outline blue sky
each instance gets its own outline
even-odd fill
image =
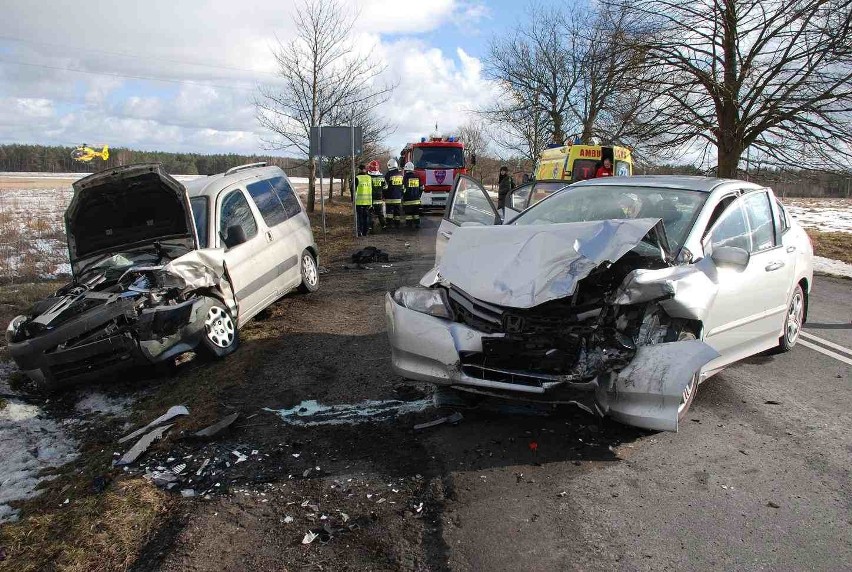
[[[220,0],[147,0],[144,4],[96,0],[52,0],[49,10],[34,10],[28,0],[5,0],[3,9],[6,25],[0,33],[0,143],[21,142],[71,145],[83,142],[148,149],[205,152],[266,152],[263,130],[259,127],[251,101],[258,82],[270,81],[275,67],[270,48],[277,37],[285,39],[294,34],[293,14],[300,3],[295,0],[242,0],[236,12],[233,3]],[[338,0],[348,9],[361,11],[355,48],[365,50],[387,67],[388,80],[399,80],[399,87],[379,112],[398,126],[386,143],[392,149],[428,133],[437,120],[442,131],[452,131],[469,118],[472,111],[488,103],[495,96],[494,85],[483,78],[481,61],[491,39],[506,34],[524,22],[529,3],[506,0],[430,0],[407,5],[396,0]],[[550,1],[537,3],[545,9],[563,2]]]

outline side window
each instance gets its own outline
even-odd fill
[[[220,218],[219,231],[221,237],[227,237],[228,227],[241,225],[248,240],[257,235],[257,224],[249,204],[241,190],[237,189],[229,193],[222,201],[220,209]]]
[[[525,185],[516,189],[511,193],[509,202],[510,208],[516,211],[522,211],[526,206],[526,202],[532,188],[532,185]]]
[[[789,229],[788,219],[788,215],[786,210],[780,202],[776,200],[776,208],[777,212],[776,217],[776,227],[781,235]]]
[[[572,177],[572,181],[579,181],[594,178],[597,170],[597,161],[589,159],[579,159],[574,161]]]
[[[453,223],[460,226],[464,223],[471,222],[487,225],[493,225],[496,221],[496,215],[491,202],[483,189],[465,177],[461,177],[458,182],[448,220]]]
[[[775,235],[773,223],[773,216],[768,194],[765,192],[755,192],[748,195],[744,198],[744,206],[748,219],[750,230],[752,248],[751,252],[756,252],[768,249],[775,246]]]
[[[246,188],[256,205],[267,226],[272,227],[283,222],[287,219],[287,214],[277,195],[267,180],[260,180],[247,185]]]
[[[718,221],[711,231],[710,236],[711,251],[723,246],[729,246],[738,247],[750,251],[749,231],[743,210],[741,201],[736,201],[719,217]]]
[[[276,177],[269,181],[275,193],[282,204],[288,218],[292,218],[301,212],[301,206],[290,184],[286,178],[282,177]]]

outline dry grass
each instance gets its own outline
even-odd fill
[[[9,285],[0,285],[0,326],[5,332],[5,327],[11,319],[27,310],[33,303],[46,297],[54,292],[62,283],[58,281],[25,283]],[[0,340],[0,346],[5,345],[5,335]]]
[[[308,214],[311,220],[314,237],[319,249],[320,263],[323,264],[348,260],[351,254],[359,248],[354,232],[354,218],[351,203],[337,200],[333,204],[326,203],[326,222],[327,234],[323,236],[321,222],[321,215],[318,204],[315,212]]]
[[[842,261],[852,265],[852,233],[840,232],[823,232],[811,229],[805,229],[812,242],[815,255]]]

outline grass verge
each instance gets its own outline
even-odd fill
[[[813,245],[815,255],[823,257],[842,261],[852,265],[852,233],[838,232],[824,232],[811,229],[805,229]]]

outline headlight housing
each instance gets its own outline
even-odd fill
[[[393,299],[402,306],[415,311],[446,319],[452,319],[453,315],[449,305],[446,293],[442,288],[402,287],[393,292]]]
[[[20,337],[20,328],[27,320],[27,316],[19,315],[11,320],[6,329],[6,339],[7,343],[13,343],[19,341]]]

